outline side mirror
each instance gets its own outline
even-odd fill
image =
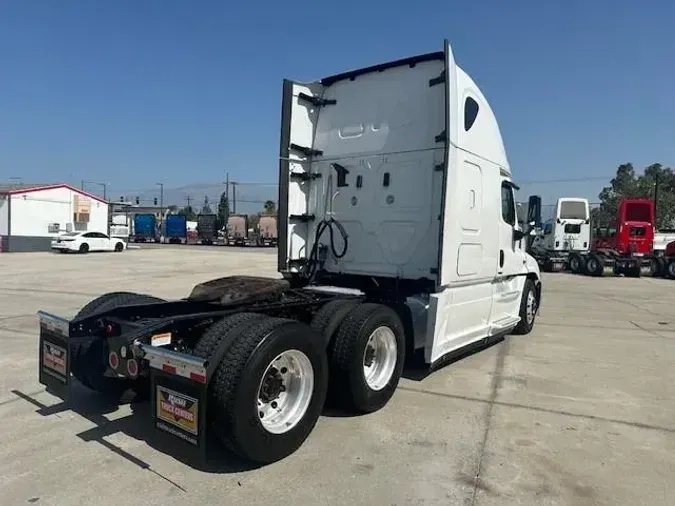
[[[527,234],[521,230],[517,229],[514,229],[513,234],[514,241],[519,241],[523,239]]]

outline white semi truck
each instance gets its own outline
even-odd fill
[[[267,463],[284,458],[301,446],[317,422],[328,394],[345,409],[367,414],[385,407],[397,388],[406,357],[418,352],[432,369],[468,346],[512,333],[527,334],[532,330],[542,294],[538,262],[516,245],[526,234],[517,224],[512,176],[495,116],[479,88],[455,62],[449,43],[441,51],[351,71],[306,84],[284,80],[281,131],[278,269],[283,279],[248,276],[226,277],[199,284],[185,300],[165,301],[153,296],[123,292],[108,293],[90,302],[71,320],[40,311],[40,382],[57,395],[67,397],[73,377],[99,393],[116,397],[128,389],[150,396],[155,434],[203,454],[209,432],[232,451],[254,462]]]
[[[587,199],[581,198],[564,197],[558,199],[554,216],[550,219],[544,222],[541,231],[535,236],[529,252],[537,259],[542,270],[550,272],[564,269],[568,267],[575,269],[567,263],[577,261],[577,256],[569,257],[572,252],[588,252],[591,245],[591,231],[589,203]]]

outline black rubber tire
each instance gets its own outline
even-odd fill
[[[671,259],[666,263],[665,270],[665,275],[670,279],[675,279],[675,259]]]
[[[104,395],[109,398],[116,400],[120,398],[126,390],[132,388],[142,395],[146,393],[147,386],[143,381],[103,376],[108,366],[108,358],[107,343],[105,339],[97,339],[81,345],[72,350],[71,372],[76,379],[85,386]],[[147,295],[128,292],[111,292],[93,300],[84,306],[77,314],[76,318],[87,316],[100,311],[106,311],[122,305],[133,304],[139,304],[155,302],[164,302],[163,299]]]
[[[83,243],[79,248],[79,253],[84,254],[88,253],[89,251],[89,246],[87,243]]]
[[[598,255],[594,253],[588,254],[585,267],[588,274],[595,277],[601,277],[604,272],[604,263],[602,258]]]
[[[641,267],[639,264],[638,266],[627,269],[625,273],[626,277],[639,278],[641,277]]]
[[[213,352],[224,339],[228,338],[230,333],[234,330],[240,330],[237,328],[243,324],[250,325],[256,320],[259,320],[265,316],[257,313],[235,313],[235,314],[227,316],[216,322],[211,325],[197,342],[193,350],[193,355],[197,357],[205,359],[210,357]]]
[[[121,252],[124,250],[124,246],[123,243],[119,242],[117,243],[116,244],[114,250],[116,252]]]
[[[281,460],[294,452],[304,443],[316,424],[324,405],[328,382],[328,366],[324,347],[316,334],[308,325],[292,320],[265,317],[253,325],[248,325],[234,340],[219,365],[212,380],[210,392],[211,401],[210,420],[213,431],[226,447],[243,458],[257,463],[266,464]],[[289,349],[300,350],[310,359],[314,370],[314,391],[305,415],[297,425],[284,434],[273,434],[264,429],[260,421],[256,402],[261,381],[267,367],[277,355]]]
[[[94,299],[81,308],[79,312],[75,315],[74,319],[76,319],[87,316],[96,312],[97,308],[111,299],[120,296],[127,295],[132,296],[137,294],[130,292],[121,292],[111,292],[98,297]]]
[[[664,257],[655,257],[651,259],[650,268],[650,274],[654,277],[664,277],[666,274],[666,263]]]
[[[329,346],[339,326],[347,314],[355,307],[360,304],[360,300],[340,299],[336,299],[324,304],[315,314],[310,324],[311,328],[324,338],[324,342],[327,348]]]
[[[523,289],[519,311],[519,315],[521,319],[517,326],[513,329],[512,334],[519,335],[528,335],[532,330],[536,321],[536,316],[537,316],[539,300],[538,301],[537,293],[534,282],[527,277]],[[531,322],[527,322],[527,300],[530,292],[532,292],[535,298],[535,303],[537,306],[534,313],[534,317]]]
[[[579,274],[584,271],[585,267],[582,257],[578,254],[571,254],[568,261],[570,271],[575,274]]]
[[[383,408],[390,400],[398,386],[405,362],[406,350],[405,330],[400,318],[394,310],[382,304],[370,303],[363,303],[352,309],[342,321],[331,344],[329,354],[331,373],[329,388],[329,395],[341,408],[362,413],[371,413]],[[373,331],[380,326],[387,326],[392,330],[396,338],[397,352],[396,366],[387,385],[379,391],[373,390],[367,385],[363,370],[363,360],[367,342]]]

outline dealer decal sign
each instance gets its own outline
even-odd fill
[[[43,341],[43,369],[47,373],[60,379],[65,382],[67,374],[67,355],[66,350],[62,347],[46,341]]]
[[[159,385],[157,385],[156,400],[157,404],[156,408],[157,418],[173,425],[188,433],[198,435],[198,400]]]

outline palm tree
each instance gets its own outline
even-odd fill
[[[264,205],[264,213],[267,214],[275,214],[276,212],[276,204],[275,202],[271,200],[267,200]]]

